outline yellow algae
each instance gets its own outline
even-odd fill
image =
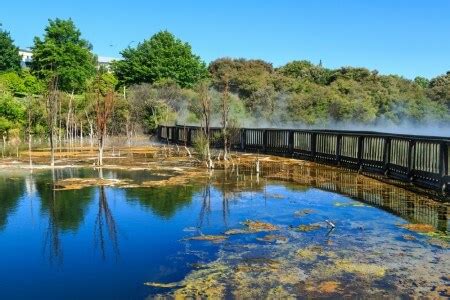
[[[284,286],[278,286],[274,288],[273,288],[268,291],[267,299],[297,299],[298,297],[294,294],[292,294],[287,291],[282,287]]]
[[[265,222],[248,220],[244,222],[244,223],[250,231],[255,232],[273,231],[278,230],[278,227],[272,224]]]
[[[174,294],[175,299],[184,299],[188,298],[195,299],[205,298],[212,299],[219,299],[224,297],[225,289],[225,285],[222,280],[232,275],[232,270],[227,265],[220,263],[210,263],[208,268],[192,272],[181,282],[183,286],[175,291]]]
[[[337,260],[335,262],[334,261],[336,269],[341,271],[349,273],[356,273],[362,275],[366,275],[376,277],[382,277],[386,274],[386,269],[384,267],[373,264],[352,262],[348,260]]]
[[[319,285],[317,289],[319,293],[333,293],[338,292],[340,285],[340,283],[336,281],[326,281],[319,284]]]
[[[130,180],[109,179],[97,178],[69,178],[60,180],[55,183],[55,190],[73,190],[80,189],[91,186],[118,186],[129,185]]]
[[[313,261],[317,259],[317,256],[323,252],[323,251],[322,247],[318,246],[310,246],[303,249],[298,250],[296,253],[299,257],[305,260]]]
[[[403,224],[398,226],[407,229],[411,231],[422,233],[430,233],[435,231],[435,229],[432,225],[426,224]]]
[[[306,232],[307,232],[319,229],[321,228],[321,226],[317,224],[312,224],[308,225],[299,225],[296,229],[297,231]]]

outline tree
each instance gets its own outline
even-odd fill
[[[60,94],[58,88],[58,76],[53,76],[55,77],[50,78],[48,84],[46,95],[44,97],[46,105],[46,109],[48,132],[49,136],[51,153],[50,163],[53,168],[55,160],[54,158],[55,148],[55,139],[56,129],[58,117],[58,110],[60,98]]]
[[[98,163],[101,167],[103,164],[103,155],[108,123],[111,117],[114,106],[114,97],[115,99],[114,89],[117,82],[116,78],[112,74],[108,73],[103,70],[99,70],[95,78],[91,84],[91,93],[95,103],[95,115],[98,144]]]
[[[142,83],[154,83],[163,79],[170,79],[174,81],[182,87],[192,87],[200,80],[208,76],[205,64],[201,60],[198,56],[194,55],[190,45],[181,41],[168,31],[160,31],[149,39],[141,43],[135,48],[127,48],[121,52],[123,60],[113,62],[113,68],[120,82],[127,86]]]
[[[430,80],[427,79],[427,78],[419,76],[418,76],[414,78],[414,82],[420,86],[425,89],[429,86]]]
[[[1,29],[1,23],[0,25],[0,72],[7,71],[20,71],[20,66],[21,58],[19,54],[19,48],[13,44],[14,42],[10,35],[10,33]]]
[[[215,88],[222,91],[224,87],[223,76],[226,71],[229,80],[228,85],[229,91],[233,93],[237,93],[240,97],[245,98],[251,97],[253,93],[272,84],[271,79],[274,72],[271,64],[262,60],[230,59],[231,58],[220,58],[210,63],[209,70],[213,78],[213,81]]]
[[[71,19],[64,20],[58,19],[53,20],[49,19],[49,25],[46,27],[43,39],[35,36],[33,50],[33,60],[31,64],[31,70],[38,78],[43,79],[49,82],[52,78],[57,77],[59,90],[67,92],[80,92],[85,89],[87,80],[95,74],[95,56],[91,53],[92,47],[88,41],[81,38],[81,33],[76,27]]]
[[[434,78],[430,81],[428,95],[434,101],[442,103],[446,105],[450,108],[450,71],[449,71],[444,75],[439,76],[435,78]]]
[[[196,103],[193,104],[193,109],[196,114],[200,117],[202,130],[201,135],[202,135],[200,144],[203,158],[205,161],[208,169],[212,169],[214,166],[211,157],[210,145],[211,143],[211,132],[210,127],[211,127],[212,103],[212,98],[210,94],[210,84],[208,80],[203,80],[196,85],[196,90],[198,95]]]
[[[298,79],[302,79],[307,80],[314,82],[318,84],[327,84],[329,80],[330,74],[330,70],[324,68],[320,66],[315,65],[309,61],[303,60],[301,61],[294,61],[290,62],[278,69],[278,72],[286,76]]]

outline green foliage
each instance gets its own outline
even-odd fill
[[[19,73],[10,71],[11,72],[0,73],[0,86],[4,87],[4,92],[8,92],[14,95],[19,97],[23,97],[26,95],[36,95],[44,93],[45,86],[42,81],[39,80],[34,76],[26,69],[19,71]]]
[[[49,20],[49,24],[46,28],[43,40],[36,36],[34,40],[33,53],[33,60],[31,64],[31,71],[39,78],[47,81],[55,75],[58,79],[58,86],[60,90],[68,92],[82,92],[85,88],[87,79],[93,76],[95,72],[95,58],[91,51],[92,47],[87,40],[81,38],[81,33],[76,27],[71,19],[65,20],[57,19],[53,20]]]
[[[121,83],[127,86],[142,83],[154,83],[163,79],[170,79],[174,81],[182,87],[193,87],[199,80],[208,76],[206,67],[199,57],[193,54],[190,45],[181,41],[168,31],[160,31],[149,39],[141,43],[135,48],[128,48],[122,51],[123,60],[117,61],[113,63],[113,68]]]
[[[331,71],[320,66],[317,66],[308,61],[303,60],[301,61],[294,61],[289,63],[278,69],[278,72],[285,76],[301,80],[306,80],[320,84],[326,84],[330,79]]]
[[[20,66],[21,58],[19,54],[19,48],[13,44],[14,42],[11,37],[9,32],[5,31],[1,29],[1,23],[0,25],[0,72],[9,71],[16,71],[20,70]]]
[[[25,107],[23,103],[16,98],[12,97],[13,96],[6,94],[2,94],[4,95],[0,95],[0,134],[8,134],[10,130],[20,128],[24,124],[25,120]]]
[[[415,77],[414,82],[418,85],[424,89],[425,89],[429,86],[430,80],[429,80],[426,78],[420,76],[416,76],[418,77]]]
[[[439,76],[431,80],[429,85],[430,87],[428,92],[428,96],[433,100],[437,102],[441,103],[447,106],[448,107],[450,107],[450,71],[443,75]]]
[[[250,97],[253,93],[270,84],[273,68],[271,64],[260,60],[252,60],[238,59],[223,58],[213,61],[209,66],[209,70],[213,79],[215,88],[221,91],[226,80],[229,83],[230,91],[237,94],[241,97],[246,98]]]

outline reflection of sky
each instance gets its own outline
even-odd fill
[[[17,199],[17,206],[8,214],[6,227],[0,232],[0,289],[4,298],[29,297],[64,298],[68,295],[80,298],[87,296],[94,298],[142,298],[149,294],[148,288],[143,286],[143,282],[150,281],[172,282],[182,279],[189,270],[189,263],[210,261],[216,258],[218,245],[204,243],[182,242],[184,238],[199,234],[219,234],[230,228],[241,228],[244,220],[262,220],[276,224],[286,230],[290,227],[302,224],[319,223],[323,228],[307,235],[309,240],[324,240],[328,238],[325,220],[330,220],[337,226],[332,235],[355,237],[355,243],[371,235],[392,238],[401,234],[395,225],[403,220],[384,211],[370,206],[351,206],[357,202],[345,196],[312,188],[293,190],[281,183],[268,185],[259,191],[225,192],[212,186],[210,190],[210,197],[204,197],[204,187],[198,187],[189,201],[182,199],[183,205],[179,205],[170,217],[158,215],[149,206],[138,201],[127,199],[127,190],[114,188],[104,188],[109,209],[117,226],[119,254],[115,254],[108,234],[104,235],[106,254],[104,260],[94,245],[95,223],[99,210],[99,188],[93,188],[91,193],[83,194],[79,191],[61,191],[55,202],[72,192],[76,195],[69,201],[81,201],[83,197],[89,197],[88,206],[73,214],[82,214],[77,229],[56,231],[61,244],[62,256],[60,263],[50,263],[47,252],[44,247],[49,225],[50,210],[41,210],[41,199],[29,174],[22,179],[25,185],[24,194]],[[294,212],[303,209],[313,209],[314,213],[298,218],[293,217]],[[145,201],[165,201],[173,204],[177,199],[165,199],[156,197]],[[64,218],[64,207],[60,207],[60,216]],[[40,174],[37,179],[44,180],[47,176]],[[230,241],[239,241],[240,237],[231,237]],[[245,235],[243,241],[254,238]],[[153,196],[151,189],[144,193]],[[186,187],[173,187],[177,189],[186,189]],[[165,194],[154,194],[163,198]],[[9,188],[4,185],[0,189]]]

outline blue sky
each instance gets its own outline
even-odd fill
[[[5,1],[0,8],[0,21],[11,34],[20,48],[32,45],[34,35],[41,35],[49,18],[72,18],[83,34],[94,46],[94,52],[101,56],[119,56],[119,52],[129,44],[133,46],[160,30],[167,29],[183,40],[191,44],[195,53],[207,62],[223,56],[265,59],[278,66],[297,59],[306,59],[316,63],[322,60],[325,67],[336,68],[342,66],[362,66],[378,70],[384,74],[398,74],[410,78],[417,76],[433,77],[450,70],[450,0],[338,0],[318,1],[284,0],[272,1],[268,0],[188,1],[156,1],[134,0],[121,1],[71,0],[24,0],[20,1]]]

